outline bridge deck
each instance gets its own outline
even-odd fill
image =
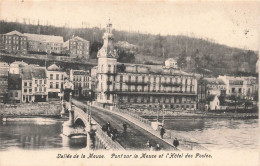
[[[109,120],[111,127],[116,129],[119,131],[119,135],[117,139],[117,142],[123,147],[127,150],[149,150],[149,149],[146,144],[148,140],[151,142],[152,146],[154,146],[154,148],[156,144],[159,144],[163,150],[176,150],[171,145],[155,136],[147,131],[131,122],[130,121],[110,112],[100,109],[92,107],[92,116],[95,121],[101,125],[105,125]],[[73,103],[79,107],[83,109],[86,105],[87,104],[74,100],[73,99]],[[123,123],[127,123],[128,124],[127,133],[123,133]]]

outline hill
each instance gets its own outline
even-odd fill
[[[183,35],[176,36],[170,35],[166,36],[149,34],[143,34],[136,32],[119,31],[115,29],[113,32],[115,38],[115,42],[121,42],[125,41],[130,44],[135,45],[134,50],[129,51],[121,50],[119,54],[121,57],[118,61],[123,62],[154,64],[162,64],[166,58],[173,58],[177,59],[179,66],[185,70],[190,71],[213,75],[226,74],[247,75],[251,75],[255,74],[255,66],[259,53],[251,50],[244,50],[230,47],[216,43],[209,39],[198,38],[187,36],[181,36]],[[91,48],[90,57],[95,59],[97,51],[102,45],[102,37],[105,30],[97,27],[91,28],[79,28],[57,27],[49,25],[39,25],[23,24],[15,22],[10,22],[0,21],[0,34],[9,32],[13,30],[17,30],[23,33],[39,33],[47,35],[52,35],[63,36],[65,41],[72,37],[73,35],[81,37],[91,42],[90,50]]]

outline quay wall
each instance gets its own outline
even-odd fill
[[[8,116],[8,117],[12,116],[16,117],[33,116],[56,116],[60,114],[61,109],[61,105],[59,101],[48,102],[30,103],[21,103],[13,105],[9,104],[5,104],[0,106],[0,116],[4,116],[2,117]]]

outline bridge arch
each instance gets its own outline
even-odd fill
[[[86,125],[85,122],[83,122],[85,121],[80,118],[76,118],[74,122],[74,125],[72,126],[77,127],[84,127],[85,129]]]

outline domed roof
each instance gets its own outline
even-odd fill
[[[50,65],[47,69],[49,71],[60,71],[60,67],[59,67],[55,64]]]

